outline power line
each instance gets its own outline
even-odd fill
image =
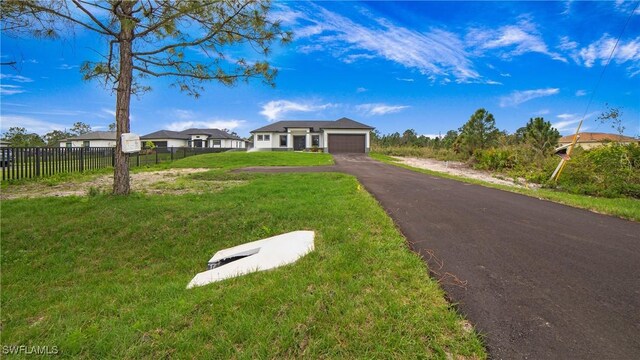
[[[591,94],[586,108],[582,118],[583,122],[592,103],[595,94],[603,78],[605,72],[613,57],[615,51],[625,30],[633,15],[634,15],[640,4],[640,0],[637,0],[634,8],[631,12],[624,25],[619,35],[618,36],[605,65],[601,72],[598,80]]]

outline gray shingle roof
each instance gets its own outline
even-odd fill
[[[213,139],[222,139],[243,140],[236,136],[230,134],[224,131],[217,129],[202,129],[192,128],[185,130],[179,132],[167,130],[162,130],[141,136],[141,139],[190,139],[190,135],[207,135]]]
[[[112,131],[93,131],[95,132],[91,132],[74,137],[69,138],[62,141],[81,140],[116,140],[116,132]]]
[[[190,137],[189,135],[178,132],[167,130],[160,130],[155,132],[141,136],[141,139],[189,139]]]
[[[318,132],[323,129],[368,129],[372,131],[373,127],[363,124],[348,118],[343,118],[333,121],[319,121],[297,120],[279,121],[251,131],[252,133],[257,132],[286,132],[288,128],[310,128],[312,132]]]

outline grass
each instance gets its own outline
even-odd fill
[[[463,320],[445,300],[438,283],[429,277],[424,262],[406,247],[405,240],[375,200],[351,176],[334,173],[296,174],[236,174],[217,170],[193,175],[194,179],[217,181],[242,178],[247,184],[212,193],[156,196],[137,194],[128,197],[98,196],[2,201],[1,223],[2,345],[57,346],[64,357],[97,358],[299,358],[408,358],[487,357],[477,334],[463,330]],[[184,288],[194,274],[205,269],[207,259],[219,249],[302,228],[316,231],[316,250],[294,264],[190,290]],[[177,166],[228,169],[249,165],[307,165],[332,163],[329,155],[307,154],[250,153],[195,156],[173,163]]]
[[[206,154],[195,157],[188,157],[165,165],[169,167],[192,168],[202,167],[222,169],[227,170],[245,167],[256,166],[312,166],[333,165],[333,159],[330,154],[320,153],[276,152],[225,152],[227,153],[210,154]]]
[[[458,176],[430,170],[417,168],[402,164],[390,156],[378,153],[371,153],[370,156],[375,159],[383,162],[415,171],[431,175],[480,185],[518,193],[525,195],[548,200],[574,207],[581,208],[600,213],[615,216],[634,221],[640,221],[640,200],[631,198],[604,198],[585,195],[572,194],[560,191],[549,189],[531,189],[508,186],[490,183],[479,180],[466,178]]]

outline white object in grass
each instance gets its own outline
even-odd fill
[[[314,250],[314,241],[315,233],[311,231],[296,231],[244,244],[234,247],[218,251],[208,262],[210,270],[199,273],[188,283],[187,288],[191,288],[254,272],[267,270],[295,262],[308,253]]]

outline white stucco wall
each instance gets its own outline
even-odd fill
[[[293,136],[306,136],[306,149],[312,148],[312,135],[319,135],[319,148],[323,148],[326,150],[328,143],[328,134],[350,134],[365,135],[365,145],[368,150],[370,147],[370,130],[362,129],[326,129],[322,132],[318,133],[310,132],[306,129],[289,129],[287,133],[270,133],[266,132],[256,133],[253,134],[254,148],[271,149],[293,149]],[[287,135],[287,148],[280,146],[280,135]],[[258,135],[270,135],[270,140],[267,141],[263,140],[258,142]]]
[[[259,133],[254,133],[253,138],[254,148],[263,149],[280,148],[279,143],[279,137],[280,133],[261,132]],[[264,140],[258,141],[258,135],[270,135],[270,140]]]
[[[114,140],[73,140],[71,141],[66,141],[60,142],[60,147],[67,147],[67,143],[71,143],[71,146],[74,148],[80,147],[84,147],[84,141],[89,141],[89,146],[92,147],[115,147],[116,145],[116,141]]]

